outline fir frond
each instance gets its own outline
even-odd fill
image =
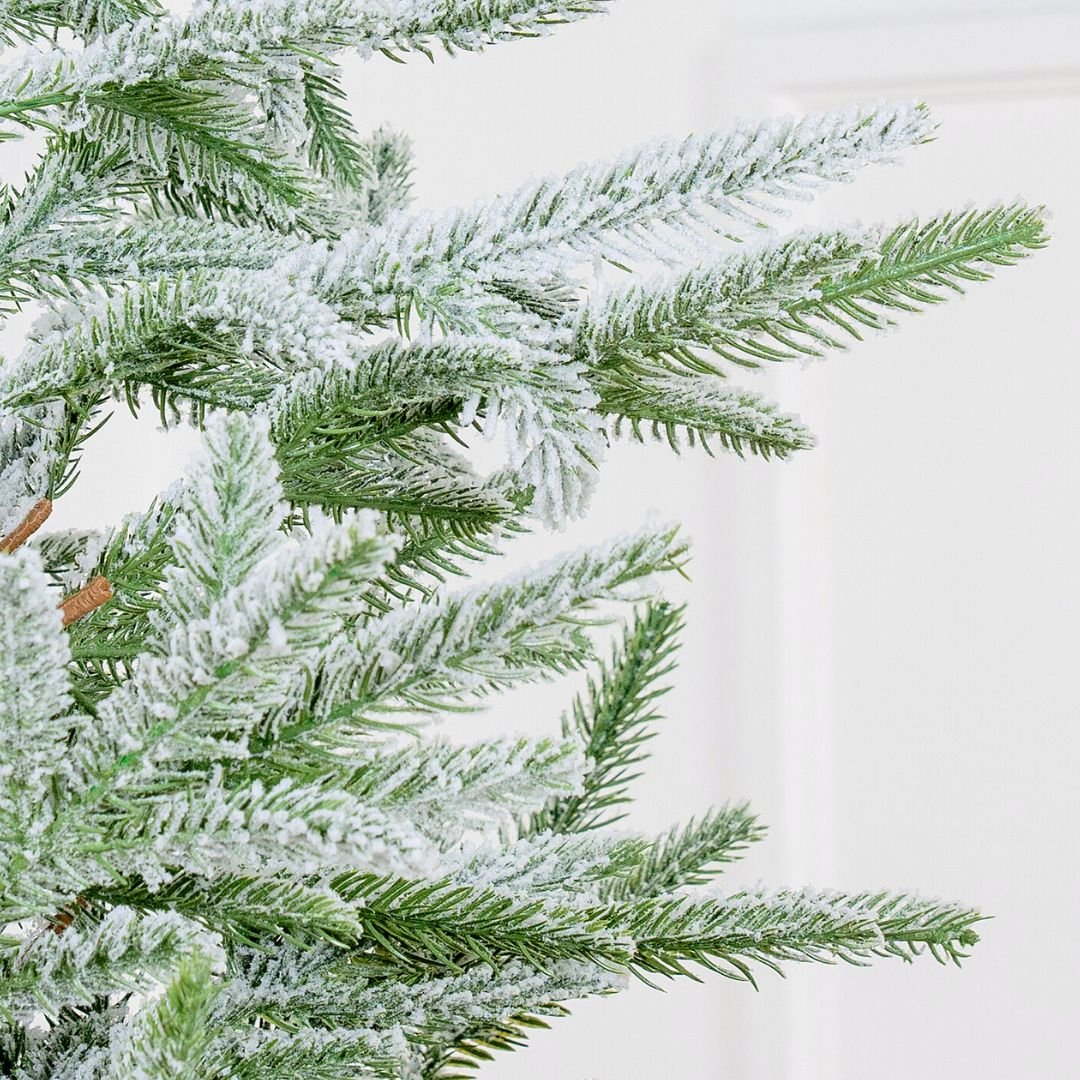
[[[649,845],[643,858],[623,877],[615,879],[605,895],[613,899],[643,899],[675,892],[685,887],[704,885],[727,864],[740,858],[748,845],[762,839],[765,831],[746,803],[709,810],[700,818],[675,828]]]
[[[77,697],[84,707],[90,706],[129,676],[140,653],[148,647],[152,634],[152,616],[161,604],[168,568],[172,562],[171,538],[176,509],[165,501],[153,504],[146,513],[127,516],[114,532],[93,537],[79,552],[71,568],[57,575],[58,583],[69,593],[97,575],[106,578],[112,587],[112,600],[69,628],[68,638],[74,664],[74,678]]]
[[[17,412],[0,407],[0,535],[7,537],[20,526],[35,505],[55,493],[57,476],[66,474],[69,460],[70,409],[59,401],[28,407]]]
[[[285,0],[242,0],[227,5],[197,4],[189,17],[171,16],[144,18],[102,36],[93,50],[42,50],[13,64],[0,77],[0,118],[28,125],[49,124],[48,111],[84,98],[106,86],[111,90],[144,86],[172,74],[184,82],[205,81],[231,72],[236,81],[256,75],[277,76],[293,57],[325,59],[344,48],[353,47],[362,53],[418,50],[430,56],[429,43],[438,43],[449,49],[479,49],[486,44],[534,36],[551,27],[601,11],[604,0],[440,0],[434,5],[410,1],[374,6],[359,0],[332,0],[321,5]]]
[[[88,1004],[61,1009],[46,1030],[29,1030],[17,1024],[9,1024],[0,1043],[0,1069],[26,1080],[83,1080],[88,1073],[107,1067],[110,1042],[123,1015],[125,1005],[110,1005],[107,998],[98,998]]]
[[[286,498],[297,507],[320,507],[334,514],[348,508],[377,510],[400,522],[450,522],[466,534],[488,529],[509,518],[512,508],[507,499],[477,476],[465,460],[453,452],[430,429],[420,429],[405,437],[381,437],[376,430],[351,435],[345,426],[332,431],[329,416],[320,438],[309,438],[299,445],[294,439],[278,448]]]
[[[471,1044],[479,1048],[479,1025],[486,1031],[517,1022],[524,1009],[534,1014],[531,1027],[544,1027],[539,1015],[558,1016],[567,1011],[562,1003],[572,998],[612,992],[625,982],[620,975],[585,964],[563,963],[542,971],[515,961],[497,969],[480,964],[458,975],[404,982],[392,979],[370,981],[349,976],[348,962],[327,951],[284,950],[277,957],[262,950],[238,950],[234,960],[237,977],[219,1000],[218,1013],[230,1021],[255,1016],[280,1021],[293,1017],[319,1030],[360,1023],[390,1039],[396,1033],[426,1059],[425,1077],[438,1055],[430,1047],[431,1040],[472,1032]],[[463,1019],[455,1003],[468,1001],[467,1019]]]
[[[112,151],[127,154],[135,170],[148,178],[148,190],[154,199],[193,215],[192,210],[240,223],[266,221],[281,224],[305,198],[305,179],[282,152],[262,138],[248,111],[204,85],[162,80],[89,93],[85,99],[94,112],[86,137]]]
[[[467,575],[469,565],[499,554],[498,541],[506,535],[526,531],[513,517],[496,525],[484,522],[463,527],[460,521],[423,518],[395,518],[391,524],[405,537],[402,544],[382,575],[364,595],[365,617],[378,617],[414,599],[427,601],[450,577]]]
[[[711,348],[732,363],[754,367],[764,362],[822,355],[825,349],[844,347],[846,339],[861,340],[866,329],[881,330],[893,325],[893,312],[913,312],[963,293],[965,285],[990,279],[996,267],[1010,266],[1047,243],[1043,209],[1016,203],[979,210],[951,211],[922,222],[915,218],[886,233],[856,266],[821,278],[803,298],[780,304],[773,315],[733,319],[728,326],[718,326]]]
[[[546,904],[557,903],[572,907],[601,903],[606,883],[627,873],[640,860],[645,844],[637,838],[617,836],[598,832],[567,834],[545,832],[497,844],[493,842],[453,853],[444,861],[449,880],[476,890],[484,890],[518,899],[542,899]]]
[[[138,1013],[123,1041],[113,1050],[109,1080],[128,1080],[134,1076],[144,1080],[202,1080],[206,1075],[204,1060],[211,1043],[210,1014],[213,1001],[219,987],[213,978],[210,964],[204,955],[197,953],[183,959],[161,997]]]
[[[147,182],[132,169],[123,152],[105,152],[100,146],[82,136],[54,139],[41,163],[20,192],[0,208],[0,314],[13,311],[41,296],[69,297],[78,292],[81,286],[95,277],[93,270],[86,267],[86,256],[68,245],[73,230],[98,227],[115,215],[120,204],[147,191]]]
[[[451,336],[439,341],[407,344],[391,339],[364,352],[359,363],[330,365],[301,372],[270,402],[274,439],[285,462],[297,445],[311,463],[325,462],[333,472],[349,466],[366,448],[408,433],[417,426],[480,422],[489,438],[503,431],[518,488],[532,488],[531,509],[542,519],[558,523],[581,513],[595,481],[596,463],[603,449],[590,412],[596,401],[578,366],[556,352],[522,349],[501,338]],[[415,504],[383,507],[403,516],[419,516]],[[496,500],[494,491],[475,492],[490,505]]]
[[[175,399],[190,401],[201,407],[218,406],[251,410],[270,397],[282,379],[280,371],[343,361],[352,345],[336,314],[303,289],[283,287],[279,277],[241,270],[174,279],[164,278],[123,289],[86,310],[70,326],[62,314],[39,326],[32,340],[4,375],[3,400],[17,408],[55,397],[62,388],[69,397],[97,397],[106,385],[123,388],[134,406],[138,387],[149,386],[163,414]]]
[[[129,677],[137,657],[160,646],[173,622],[204,616],[212,602],[243,579],[269,551],[278,538],[278,526],[285,515],[273,455],[265,439],[265,426],[237,417],[217,417],[207,425],[208,450],[195,467],[186,492],[175,502],[160,499],[146,513],[127,516],[115,533],[96,536],[63,565],[50,567],[53,577],[69,592],[98,574],[111,582],[113,598],[69,630],[79,700],[92,703]]]
[[[463,1030],[452,1040],[437,1043],[428,1049],[422,1074],[423,1080],[475,1080],[478,1069],[495,1059],[494,1052],[509,1052],[526,1049],[530,1035],[537,1030],[547,1030],[551,1026],[542,1018],[526,1013],[512,1015],[501,1021],[482,1024]],[[549,1015],[556,1015],[553,1006],[544,1011]]]
[[[973,927],[983,917],[970,908],[901,894],[846,894],[808,890],[737,894],[718,902],[673,898],[648,901],[628,914],[627,933],[635,940],[634,968],[640,972],[671,977],[691,974],[687,964],[698,965],[730,979],[755,983],[751,965],[757,963],[778,972],[780,963],[810,961],[864,964],[875,957],[897,957],[909,961],[927,949],[937,961],[959,964],[979,938]]]
[[[699,444],[711,455],[711,440],[742,457],[747,451],[765,459],[787,459],[793,452],[814,446],[814,437],[797,416],[781,412],[778,406],[756,392],[733,386],[713,375],[688,376],[662,372],[651,376],[627,370],[598,375],[591,380],[600,395],[599,412],[611,418],[611,430],[616,437],[626,430],[638,441],[645,441],[647,432],[655,440],[662,440],[678,454],[684,441],[691,447]]]
[[[267,270],[299,248],[303,241],[256,225],[238,225],[222,221],[177,218],[159,220],[149,219],[133,224],[128,221],[84,224],[68,231],[65,240],[65,251],[81,278],[105,284],[140,279],[182,277],[196,272],[234,269]]]
[[[982,917],[971,909],[901,894],[849,894],[801,891],[741,893],[717,898],[666,897],[604,907],[545,907],[541,900],[521,902],[489,890],[475,890],[449,882],[410,882],[345,875],[334,881],[334,888],[346,898],[362,904],[361,918],[371,945],[363,963],[375,965],[394,963],[423,972],[457,972],[469,961],[495,966],[514,959],[538,966],[568,960],[614,966],[642,976],[692,976],[691,964],[739,981],[754,982],[753,963],[778,971],[782,963],[803,961],[864,963],[876,956],[911,960],[926,949],[939,961],[959,963],[979,938],[972,928]],[[536,919],[543,912],[541,932]]]
[[[29,542],[31,547],[38,552],[44,571],[53,584],[64,587],[74,580],[83,583],[90,576],[85,570],[94,564],[106,541],[106,533],[101,530],[85,530],[73,528],[56,531],[38,532]]]
[[[934,128],[925,107],[912,105],[883,105],[871,109],[826,113],[797,120],[786,118],[682,140],[647,144],[619,159],[581,167],[572,173],[531,183],[492,201],[432,218],[393,221],[370,242],[392,252],[423,251],[423,263],[447,264],[464,269],[483,268],[494,277],[499,267],[531,267],[530,258],[542,250],[541,267],[549,267],[560,250],[578,259],[601,254],[616,260],[635,257],[683,259],[699,250],[700,239],[736,222],[751,223],[776,200],[803,196],[827,180],[842,180],[865,164],[890,160],[898,151],[926,140]],[[707,218],[705,210],[719,211],[719,220]]]
[[[153,913],[144,916],[124,907],[115,907],[98,920],[75,916],[60,934],[54,927],[40,930],[24,944],[6,938],[0,945],[0,1008],[7,1017],[24,1010],[37,1010],[54,1017],[64,1005],[90,1003],[97,997],[116,992],[148,990],[158,981],[167,980],[182,958],[201,951],[220,958],[220,947],[199,925],[171,912]]]
[[[419,974],[458,973],[477,962],[497,968],[514,959],[540,968],[559,961],[625,965],[632,960],[632,947],[627,940],[611,936],[603,911],[574,908],[546,908],[543,900],[519,900],[491,890],[475,889],[450,881],[422,882],[349,874],[334,879],[331,886],[346,899],[359,905],[365,938],[370,943],[363,961],[375,971],[390,964]]]
[[[394,59],[398,51],[416,50],[432,59],[431,43],[438,43],[452,55],[455,50],[476,51],[494,43],[540,37],[554,28],[607,10],[608,0],[439,0],[434,4],[401,4],[382,50]]]
[[[303,1076],[305,1080],[336,1080],[350,1074],[387,1080],[398,1080],[403,1066],[394,1044],[368,1029],[341,1027],[331,1030],[303,1028],[296,1030],[249,1025],[224,1032],[214,1043],[214,1066],[232,1080],[274,1080],[278,1078]]]
[[[258,781],[227,787],[223,770],[219,766],[206,775],[192,776],[182,790],[171,788],[162,794],[129,784],[101,810],[94,809],[107,827],[107,838],[91,846],[93,856],[116,877],[137,875],[152,888],[185,873],[211,879],[226,873],[269,879],[281,875],[302,879],[317,874],[364,866],[374,873],[424,874],[432,867],[434,849],[410,821],[366,803],[324,781],[299,784],[285,778],[270,785]]]
[[[123,906],[143,913],[176,911],[243,946],[257,947],[277,939],[301,949],[322,943],[342,947],[358,943],[361,929],[355,908],[325,886],[280,878],[257,878],[223,874],[211,880],[196,875],[180,874],[151,888],[139,877],[119,879],[85,889],[86,901],[114,908]]]
[[[599,302],[583,308],[574,330],[574,354],[594,369],[605,373],[633,368],[648,372],[667,369],[682,373],[713,374],[717,368],[697,350],[722,350],[733,328],[771,317],[816,294],[821,281],[854,267],[869,251],[873,239],[839,231],[832,233],[797,233],[776,242],[723,256],[701,266],[607,293]]]
[[[624,630],[621,640],[596,678],[590,678],[586,695],[574,699],[570,714],[562,719],[564,735],[575,734],[584,741],[585,752],[592,764],[585,777],[582,793],[556,799],[530,820],[529,831],[571,832],[599,828],[616,823],[624,815],[617,809],[628,802],[627,788],[638,774],[632,771],[646,759],[645,744],[656,733],[650,730],[659,718],[655,703],[669,688],[656,684],[673,670],[678,635],[683,625],[683,609],[661,601],[647,603]]]
[[[344,188],[357,192],[364,191],[375,169],[371,148],[360,140],[353,126],[349,112],[343,105],[345,94],[338,84],[327,72],[308,67],[303,73],[303,91],[306,116],[310,133],[307,151],[310,164],[319,174]]]
[[[281,538],[279,528],[285,514],[277,468],[269,436],[269,423],[239,414],[216,414],[205,424],[202,454],[191,467],[171,533],[172,564],[164,575],[165,596],[159,613],[154,619],[159,645],[163,646],[174,626],[203,618],[231,590],[242,585],[262,560],[273,553]]]
[[[11,555],[0,555],[0,594],[5,598],[5,616],[0,626],[0,729],[5,733],[0,748],[0,761],[8,775],[6,800],[0,806],[4,836],[0,848],[12,850],[24,836],[29,820],[23,820],[64,758],[71,721],[66,715],[72,701],[66,670],[71,652],[61,630],[60,616],[37,554],[26,547]]]
[[[788,340],[802,343],[795,351],[806,354],[814,339],[831,346],[834,331],[860,339],[860,326],[878,330],[891,324],[890,311],[914,311],[962,293],[966,284],[989,280],[997,267],[1009,267],[1048,243],[1044,209],[1011,202],[981,210],[954,211],[921,222],[916,218],[896,227],[881,240],[877,254],[867,257],[860,266],[820,284],[820,294],[794,304],[786,319],[759,328],[786,349]]]
[[[39,38],[52,37],[57,29],[69,29],[85,40],[115,30],[144,16],[162,16],[165,9],[155,0],[6,0],[0,15],[0,43],[11,45],[17,41],[32,42]]]
[[[384,127],[376,130],[366,142],[367,152],[372,162],[373,176],[366,189],[366,211],[369,224],[382,225],[393,212],[407,209],[411,200],[411,178],[413,170],[411,140],[404,134]]]
[[[492,822],[503,825],[512,815],[541,808],[552,799],[573,794],[580,789],[586,765],[581,743],[575,738],[556,740],[549,737],[530,739],[510,737],[463,745],[432,739],[392,746],[380,745],[362,752],[358,760],[351,760],[341,786],[366,801],[406,814],[430,835],[447,844]]]
[[[365,624],[352,639],[336,642],[325,651],[321,666],[328,681],[316,718],[297,724],[297,736],[312,723],[354,722],[389,708],[427,710],[468,706],[497,687],[577,669],[594,654],[585,627],[604,621],[596,608],[603,603],[640,597],[643,583],[659,572],[681,569],[687,551],[674,530],[646,530],[541,566],[524,575],[499,583],[445,596],[440,603],[390,613]]]
[[[79,746],[87,754],[87,770],[104,769],[109,776],[123,765],[136,777],[153,762],[230,759],[245,754],[248,742],[260,728],[267,713],[281,709],[304,692],[309,674],[325,642],[342,625],[361,584],[380,571],[394,544],[388,538],[377,536],[369,518],[322,527],[305,543],[283,543],[276,549],[263,574],[248,580],[208,606],[206,616],[171,626],[163,657],[145,656],[134,675],[101,704],[94,728],[95,738]],[[110,761],[110,747],[127,747]]]

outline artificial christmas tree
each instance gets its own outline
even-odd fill
[[[782,458],[813,443],[802,423],[728,377],[742,369],[823,352],[976,281],[1045,242],[1040,211],[1013,204],[889,227],[775,235],[762,229],[781,203],[928,139],[934,124],[922,105],[876,106],[653,144],[465,209],[434,215],[409,211],[409,143],[396,133],[355,134],[337,80],[334,55],[465,49],[531,36],[604,9],[603,0],[273,0],[199,3],[185,19],[159,12],[152,0],[10,0],[0,7],[0,36],[20,49],[0,78],[0,133],[40,128],[45,146],[35,172],[0,204],[0,304],[43,309],[22,351],[0,370],[0,588],[6,607],[0,663],[0,1006],[0,1063],[15,1078],[249,1078],[458,1075],[570,1000],[702,966],[738,980],[785,961],[962,955],[975,941],[976,911],[906,895],[704,891],[700,887],[762,833],[745,805],[715,810],[657,840],[613,834],[672,662],[683,613],[657,597],[657,575],[683,566],[687,546],[673,528],[649,529],[490,585],[447,583],[533,522],[553,527],[585,512],[607,440],[624,434]],[[206,431],[201,459],[151,507],[104,533],[44,531],[53,501],[74,481],[78,455],[115,400]],[[597,623],[618,599],[638,605],[557,734],[454,744],[417,725],[422,718],[478,705],[503,688],[593,666]],[[589,261],[667,265],[665,275],[590,292]],[[476,434],[506,438],[505,466],[484,477],[454,445]]]

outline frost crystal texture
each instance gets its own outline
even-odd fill
[[[0,3],[0,139],[40,128],[44,150],[22,188],[0,190],[0,314],[37,306],[25,347],[0,365],[0,783],[0,1073],[24,1080],[172,1080],[462,1076],[579,997],[617,993],[631,977],[685,976],[697,965],[741,981],[789,961],[932,955],[958,961],[976,941],[977,911],[901,893],[722,892],[701,888],[764,833],[747,805],[721,805],[655,839],[616,831],[657,721],[684,614],[658,596],[659,581],[688,557],[676,527],[647,528],[495,582],[448,584],[530,527],[558,527],[586,512],[608,444],[623,435],[781,459],[814,444],[810,429],[748,383],[750,369],[841,348],[1044,244],[1041,211],[1014,203],[878,228],[775,233],[784,205],[926,141],[935,127],[923,105],[883,104],[658,142],[437,215],[411,209],[409,139],[391,131],[355,132],[335,66],[342,54],[402,59],[532,38],[609,8],[604,0],[200,0],[184,18],[149,0],[5,0]],[[42,531],[54,503],[76,481],[82,449],[117,401],[203,430],[203,449],[184,479],[106,532]],[[481,731],[470,744],[434,736],[428,726],[444,712],[479,709],[506,688],[589,670],[560,730],[534,739]],[[484,475],[469,450],[478,437],[502,441],[502,464]],[[627,614],[604,660],[599,626]],[[631,272],[604,286],[605,263]]]

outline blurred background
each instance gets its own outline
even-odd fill
[[[562,534],[526,538],[492,572],[636,526],[650,516],[682,521],[694,544],[692,579],[669,590],[690,604],[681,666],[629,826],[658,831],[715,803],[746,796],[771,828],[768,839],[725,875],[724,883],[911,888],[977,904],[995,917],[964,970],[882,961],[871,970],[798,967],[784,981],[763,971],[760,991],[718,979],[581,1004],[522,1054],[502,1055],[484,1071],[492,1080],[678,1077],[688,1080],[867,1080],[1074,1076],[1079,941],[1073,916],[1079,887],[1080,519],[1076,495],[1080,366],[1071,311],[1080,260],[1080,3],[956,0],[616,0],[608,17],[567,28],[549,39],[434,63],[345,60],[360,129],[386,121],[414,137],[418,203],[439,207],[506,190],[531,174],[560,170],[659,134],[682,134],[748,118],[899,97],[928,101],[941,123],[938,140],[815,201],[797,221],[878,220],[1019,196],[1052,208],[1052,246],[1015,270],[824,363],[747,376],[809,422],[821,445],[787,464],[670,455],[663,447],[616,446],[588,521]],[[55,513],[54,524],[103,525],[144,504],[180,470],[195,441],[188,432],[158,434],[149,415],[137,424],[119,415],[91,445],[81,482]],[[553,730],[573,685],[532,690],[455,724],[453,731]],[[27,149],[4,145],[3,174],[18,174]]]

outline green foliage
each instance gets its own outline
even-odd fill
[[[144,195],[153,181],[132,171],[123,152],[111,151],[78,135],[52,141],[39,169],[33,173],[17,196],[6,199],[0,208],[0,315],[9,313],[42,296],[78,294],[81,285],[96,278],[92,266],[86,266],[67,246],[72,228],[89,228],[113,215],[119,202]]]
[[[598,377],[594,382],[600,392],[599,412],[613,418],[612,431],[618,436],[627,426],[636,440],[645,442],[646,434],[665,442],[678,453],[684,440],[691,447],[699,443],[707,452],[712,453],[710,439],[741,456],[747,451],[766,459],[773,457],[783,460],[795,451],[812,447],[815,438],[796,416],[780,412],[778,406],[754,392],[730,386],[713,376],[703,375],[690,379],[669,375],[647,376],[618,371]]]
[[[940,961],[959,961],[978,938],[972,927],[982,917],[971,910],[905,895],[877,894],[844,895],[789,892],[736,895],[723,905],[681,897],[637,901],[602,908],[545,906],[541,900],[523,903],[495,892],[471,889],[448,882],[413,882],[347,875],[334,881],[333,888],[347,900],[363,902],[360,915],[371,950],[357,957],[356,963],[376,971],[385,965],[400,965],[420,972],[457,971],[476,961],[495,967],[513,957],[540,968],[558,961],[576,960],[621,966],[642,977],[690,975],[689,965],[699,965],[731,979],[753,982],[752,963],[777,970],[780,961],[842,961],[858,964],[875,955],[909,960],[925,947]],[[543,912],[543,931],[538,931],[537,916]]]
[[[86,891],[85,901],[108,907],[121,905],[140,912],[174,911],[201,923],[235,943],[255,947],[277,940],[301,947],[323,942],[339,946],[354,944],[359,938],[361,929],[355,908],[327,887],[296,880],[256,878],[224,874],[209,882],[200,875],[180,875],[158,888],[150,890],[140,878],[118,879]]]
[[[350,114],[344,106],[345,94],[331,78],[309,66],[303,77],[304,102],[310,135],[308,158],[311,165],[319,174],[344,188],[359,191],[363,190],[374,169],[370,156],[370,149],[361,142],[353,127]]]
[[[708,811],[700,818],[674,828],[651,845],[643,858],[624,876],[613,881],[608,891],[609,896],[623,899],[655,897],[673,893],[681,889],[705,884],[727,864],[740,858],[748,845],[763,838],[765,831],[745,803]]]
[[[628,535],[602,548],[582,551],[542,566],[536,575],[448,595],[417,613],[398,610],[360,630],[355,643],[346,643],[334,650],[334,661],[347,674],[350,700],[328,714],[331,721],[403,704],[422,711],[457,708],[504,686],[576,670],[594,655],[587,627],[605,621],[597,610],[601,604],[624,596],[645,578],[682,567],[688,550],[673,528]],[[550,581],[560,582],[559,595],[552,595]]]
[[[114,1065],[112,1076],[117,1080],[123,1080],[135,1076],[149,1080],[202,1080],[205,1074],[200,1067],[203,1058],[209,1048],[212,1036],[209,1026],[211,1005],[217,989],[209,962],[199,953],[181,962],[176,974],[158,1000],[141,1011],[134,1021],[129,1036]]]
[[[131,675],[133,664],[150,637],[151,616],[160,604],[166,572],[172,561],[170,538],[175,510],[168,502],[154,505],[143,515],[134,515],[124,520],[114,534],[99,539],[103,550],[90,571],[68,564],[68,560],[50,558],[50,547],[43,548],[47,569],[66,572],[63,579],[80,585],[95,575],[103,575],[112,584],[112,600],[72,626],[68,635],[74,664],[73,677],[75,692],[84,706],[102,697]],[[85,544],[80,552],[84,559],[90,545]]]
[[[368,141],[368,150],[373,164],[374,180],[367,190],[367,215],[371,225],[383,225],[392,212],[406,208],[410,200],[412,165],[411,144],[407,136],[381,127]]]
[[[139,916],[125,907],[115,907],[95,923],[79,919],[76,911],[62,913],[52,926],[42,929],[25,945],[9,938],[0,940],[0,984],[3,1013],[9,1020],[28,1010],[38,1010],[50,1017],[58,1016],[66,1005],[92,1004],[96,998],[120,989],[129,992],[149,989],[178,966],[184,958],[199,950],[204,941],[199,926],[170,911]],[[117,985],[117,972],[124,972],[121,986]]]
[[[196,83],[176,82],[147,83],[87,96],[88,103],[101,111],[93,137],[108,146],[147,147],[145,167],[163,181],[152,189],[156,198],[177,209],[184,207],[230,220],[257,220],[266,213],[262,202],[297,207],[303,200],[302,176],[272,147],[260,146],[247,113],[220,94]],[[248,185],[262,193],[259,204],[247,197]]]
[[[775,316],[737,320],[728,336],[721,334],[714,350],[733,363],[754,366],[763,361],[791,359],[799,355],[821,356],[826,348],[842,347],[845,336],[860,340],[864,329],[882,329],[892,324],[891,312],[913,312],[963,292],[964,285],[990,279],[994,267],[1010,266],[1047,243],[1043,210],[1015,203],[982,210],[951,211],[923,222],[913,219],[888,232],[858,264],[850,269],[821,277],[806,296],[789,304]]]
[[[0,43],[25,45],[0,73],[0,140],[38,131],[42,155],[22,187],[0,189],[0,316],[40,306],[24,348],[0,367],[0,594],[7,608],[0,653],[0,1073],[24,1080],[275,1080],[365,1075],[445,1080],[513,1047],[576,999],[618,991],[627,979],[716,974],[751,983],[760,967],[919,954],[957,963],[977,940],[975,910],[903,894],[698,891],[765,831],[744,803],[713,809],[655,839],[613,836],[659,723],[684,612],[657,597],[657,578],[684,569],[688,547],[674,526],[650,527],[510,576],[446,588],[538,524],[558,528],[586,512],[609,440],[622,434],[782,459],[814,443],[803,422],[728,378],[742,369],[823,352],[955,293],[1045,244],[1042,212],[1016,203],[904,223],[891,230],[767,231],[781,204],[926,140],[935,128],[924,106],[884,104],[661,141],[440,214],[412,211],[409,139],[382,127],[361,138],[349,113],[336,55],[349,47],[365,58],[481,49],[603,12],[606,0],[236,0],[200,0],[186,16],[167,14],[155,0],[11,0],[0,4]],[[79,478],[79,459],[116,402],[204,430],[203,449],[184,480],[111,530],[29,534]],[[598,666],[554,735],[451,741],[426,730],[441,714],[477,710],[502,691]],[[506,451],[485,474],[473,444],[498,436]],[[613,289],[582,269],[606,261],[630,273]],[[601,663],[597,639],[615,622],[620,640]],[[645,262],[667,267],[650,281],[633,274]]]
[[[147,15],[160,16],[165,10],[156,0],[7,0],[0,21],[0,43],[11,45],[20,39],[32,43],[37,37],[51,37],[59,28],[69,29],[85,39],[115,30],[136,19]]]
[[[622,641],[596,679],[589,679],[587,696],[575,698],[570,715],[563,718],[563,734],[578,734],[592,763],[581,794],[553,801],[530,822],[530,831],[580,831],[611,826],[625,815],[617,809],[629,803],[628,787],[638,774],[634,771],[647,757],[644,744],[656,734],[651,727],[660,718],[654,705],[669,687],[656,685],[674,670],[674,654],[678,647],[677,637],[683,626],[683,609],[663,602],[646,604],[623,633]]]
[[[575,329],[575,351],[595,368],[605,371],[635,369],[646,373],[660,371],[714,373],[716,369],[698,350],[722,352],[730,336],[755,319],[760,319],[813,295],[820,281],[851,266],[866,250],[866,240],[843,232],[816,235],[801,234],[752,248],[650,283],[636,284],[609,294],[597,310],[585,310]]]

